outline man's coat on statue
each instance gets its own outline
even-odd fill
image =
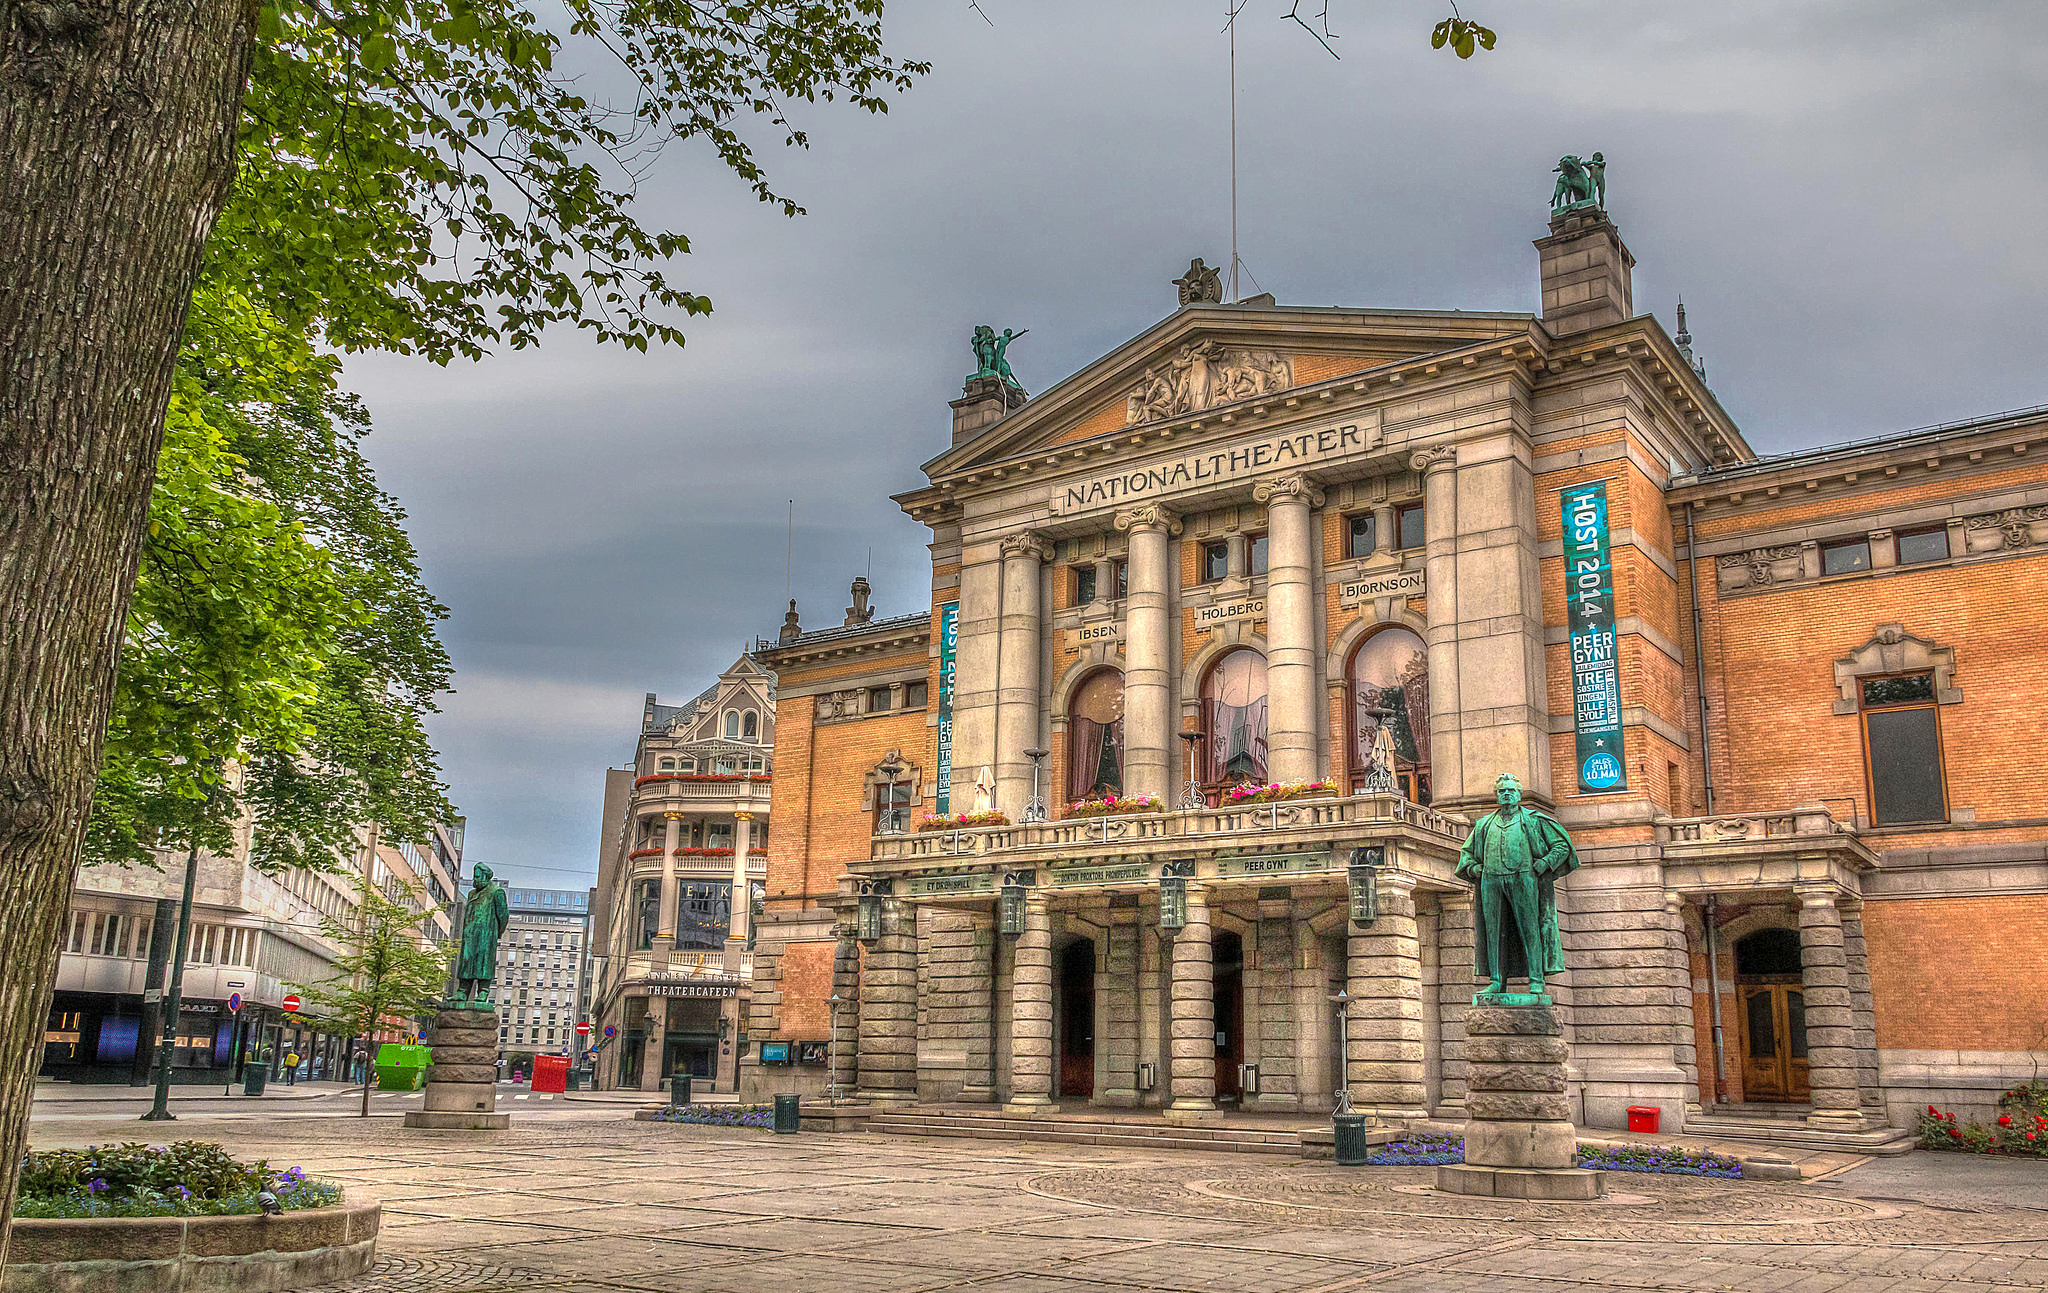
[[[1482,980],[1530,977],[1511,904],[1501,904],[1503,970],[1497,976],[1491,963],[1489,933],[1484,902],[1477,901],[1484,861],[1498,831],[1520,829],[1525,833],[1531,858],[1535,860],[1534,880],[1546,963],[1543,969],[1544,977],[1563,972],[1564,966],[1554,895],[1554,881],[1580,866],[1580,860],[1567,832],[1553,817],[1523,803],[1515,823],[1502,823],[1496,811],[1478,819],[1461,853],[1456,872],[1474,884],[1474,977]]]

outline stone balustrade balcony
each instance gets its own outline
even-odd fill
[[[1663,854],[1666,887],[1681,892],[1711,892],[1737,888],[1789,888],[1801,883],[1832,882],[1846,889],[1854,889],[1853,876],[1876,868],[1876,854],[1862,842],[1855,827],[1837,820],[1825,805],[1814,803],[1783,810],[1681,818],[1659,817],[1653,823],[1654,837]]]
[[[772,789],[772,773],[712,774],[685,774],[655,773],[636,778],[632,792],[633,812],[642,816],[671,810],[698,813],[745,810],[761,814],[767,813]]]

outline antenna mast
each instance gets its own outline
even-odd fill
[[[793,498],[788,502],[788,517],[786,533],[786,566],[785,599],[792,597],[793,579]]]
[[[1247,0],[1236,0],[1234,8],[1227,0],[1229,64],[1231,251],[1229,299],[1233,302],[1239,300],[1238,203],[1237,96],[1235,70],[1235,19]]]

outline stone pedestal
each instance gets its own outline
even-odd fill
[[[1603,1194],[1602,1173],[1576,1168],[1577,1130],[1569,1121],[1564,1068],[1567,1050],[1554,1014],[1547,1001],[1526,1005],[1489,1004],[1483,996],[1465,1014],[1469,1091],[1466,1101],[1465,1164],[1438,1167],[1437,1188],[1460,1194],[1547,1200],[1589,1200]]]
[[[433,1129],[488,1130],[509,1128],[510,1115],[495,1111],[497,1016],[491,1008],[445,1007],[436,1013],[430,1042],[434,1063],[429,1067],[423,1109],[406,1113],[403,1122],[406,1127]]]

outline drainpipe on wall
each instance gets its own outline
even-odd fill
[[[1705,901],[1705,930],[1709,967],[1709,993],[1714,1075],[1714,1104],[1726,1104],[1725,1051],[1718,969],[1718,901],[1716,895],[1708,894]]]
[[[1708,703],[1705,688],[1706,677],[1704,667],[1702,636],[1702,615],[1699,591],[1698,561],[1692,507],[1688,505],[1686,510],[1689,582],[1702,757],[1704,806],[1708,816],[1714,813],[1714,789],[1708,726]]]

